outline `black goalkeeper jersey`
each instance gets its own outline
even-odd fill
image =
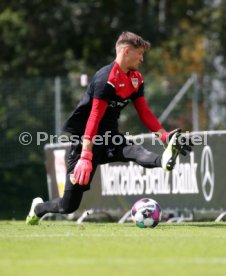
[[[92,102],[93,98],[100,99],[108,102],[108,106],[104,115],[99,125],[99,129],[98,133],[104,132],[108,130],[113,132],[118,131],[118,119],[119,119],[121,110],[132,100],[133,101],[139,97],[143,96],[144,92],[143,81],[142,77],[140,73],[136,71],[129,71],[129,74],[124,73],[116,62],[113,62],[97,71],[90,83],[86,91],[84,96],[75,109],[66,121],[63,130],[73,134],[83,135],[85,131],[87,121],[89,117],[92,106]]]

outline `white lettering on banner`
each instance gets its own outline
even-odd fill
[[[190,163],[184,163],[184,164],[179,162],[179,158],[177,159],[175,167],[173,171],[172,172],[172,194],[194,194],[199,193],[196,175],[197,167],[197,163],[194,162],[194,154],[192,151],[190,154]]]
[[[197,164],[194,159],[194,155],[193,151],[190,155],[190,163],[180,163],[178,159],[172,174],[171,183],[170,182],[170,172],[165,172],[160,168],[146,169],[130,161],[128,166],[126,165],[110,166],[109,164],[101,165],[101,176],[102,194],[103,196],[110,195],[130,195],[153,194],[194,194],[199,193],[196,174],[197,168]]]
[[[144,185],[143,181],[142,176],[144,169],[144,168],[138,165],[134,165],[131,161],[128,166],[124,165],[120,166],[116,166],[102,165],[101,168],[101,175],[102,191],[102,195],[132,195],[143,194],[144,192]]]
[[[142,176],[145,181],[146,185],[145,194],[168,194],[170,193],[169,176],[171,174],[167,173],[163,173],[165,172],[161,169],[163,168],[157,168],[153,169],[146,169],[146,174]]]

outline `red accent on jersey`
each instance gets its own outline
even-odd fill
[[[142,76],[139,72],[135,71],[131,71],[127,74],[123,72],[119,65],[115,62],[113,67],[108,78],[108,83],[112,85],[115,89],[117,95],[124,99],[130,97],[134,92],[138,92],[139,87],[142,83],[143,81]]]
[[[133,101],[133,103],[138,114],[140,118],[140,119],[143,123],[149,130],[153,132],[157,132],[159,129],[163,128],[156,117],[155,116],[151,111],[149,108],[147,103],[144,97],[139,97],[139,98]]]
[[[101,120],[108,106],[108,103],[105,101],[100,99],[96,99],[94,98],[92,102],[92,108],[87,122],[85,131],[84,136],[85,139],[92,141],[92,138],[97,134],[98,130],[99,123]]]

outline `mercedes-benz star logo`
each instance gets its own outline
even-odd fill
[[[210,201],[213,195],[214,187],[214,165],[212,152],[210,147],[209,146],[205,146],[202,153],[201,160],[201,169],[202,185],[202,189],[204,197],[207,200],[205,201]]]

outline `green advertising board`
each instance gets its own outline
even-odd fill
[[[99,166],[93,179],[91,186],[91,190],[85,193],[84,200],[80,209],[115,209],[128,210],[136,200],[146,197],[154,199],[158,201],[163,209],[167,208],[172,209],[176,208],[194,210],[226,210],[226,194],[225,190],[226,184],[226,131],[208,131],[204,132],[195,132],[190,134],[195,140],[195,145],[192,152],[187,157],[179,156],[173,172],[166,172],[161,168],[156,168],[150,169],[144,168],[133,162],[123,163],[112,163]],[[70,144],[47,145],[45,148],[48,185],[49,195],[50,198],[61,196],[63,192],[65,179],[67,154],[70,148]],[[151,134],[135,136],[132,138],[139,140],[148,149],[160,154],[163,152],[163,147],[157,143]]]

